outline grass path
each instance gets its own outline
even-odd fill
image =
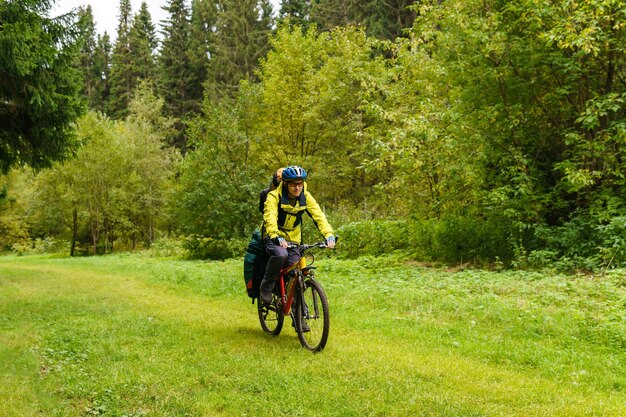
[[[0,416],[76,416],[99,415],[122,416],[288,416],[626,416],[626,395],[621,387],[606,389],[595,383],[577,383],[570,373],[553,375],[513,363],[502,363],[446,346],[439,346],[427,326],[399,318],[393,308],[377,309],[361,302],[364,294],[345,292],[338,283],[342,274],[330,268],[325,271],[331,307],[331,336],[326,351],[314,356],[300,347],[294,331],[287,325],[278,338],[263,335],[256,317],[256,311],[244,294],[239,261],[216,263],[161,261],[136,257],[61,259],[0,257],[0,400]],[[404,299],[391,300],[390,306],[404,303]],[[340,267],[341,261],[328,261]]]

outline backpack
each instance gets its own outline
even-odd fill
[[[244,280],[248,296],[251,298],[254,304],[254,299],[259,297],[260,291],[260,284],[263,278],[268,259],[265,250],[260,231],[256,230],[253,234],[251,239],[248,244],[244,258],[244,266],[243,270],[244,276]]]

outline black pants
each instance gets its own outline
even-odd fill
[[[274,243],[270,238],[265,238],[264,241],[265,250],[269,258],[267,264],[264,277],[261,283],[261,292],[272,292],[274,287],[275,283],[279,278],[281,268],[291,265],[299,261],[300,255],[297,249],[291,248],[286,248]]]

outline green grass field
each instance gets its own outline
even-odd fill
[[[243,287],[242,261],[208,262],[157,259],[135,254],[88,258],[0,257],[0,416],[464,416],[626,416],[626,280],[622,271],[600,277],[547,275],[524,272],[497,273],[481,271],[448,272],[378,259],[351,261],[328,259],[318,261],[318,277],[329,297],[331,309],[331,334],[325,351],[315,355],[303,349],[288,323],[279,337],[265,336]]]

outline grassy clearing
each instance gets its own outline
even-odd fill
[[[331,333],[328,346],[321,354],[313,355],[301,348],[294,331],[287,325],[278,338],[263,335],[254,308],[244,294],[240,261],[189,262],[120,255],[77,259],[52,259],[44,257],[0,257],[0,412],[0,416],[239,416],[243,415],[344,416],[626,416],[626,282],[620,273],[599,277],[545,275],[534,273],[449,272],[395,264],[381,258],[357,261],[321,260],[317,272],[331,302]]]

